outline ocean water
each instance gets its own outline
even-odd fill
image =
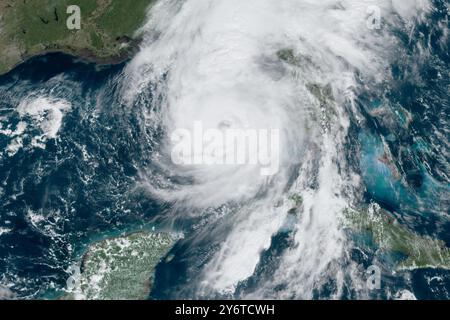
[[[412,1],[407,5],[397,1],[306,1],[164,1],[160,2],[150,14],[140,52],[128,62],[113,66],[97,66],[63,54],[50,54],[30,59],[0,78],[0,284],[9,287],[20,299],[54,297],[67,285],[68,267],[80,258],[80,252],[94,240],[151,225],[160,230],[184,234],[156,270],[155,284],[148,298],[164,299],[183,298],[387,299],[413,297],[420,299],[449,299],[450,271],[432,268],[397,272],[392,271],[398,253],[384,252],[364,234],[350,234],[341,226],[345,208],[363,210],[376,203],[409,230],[421,235],[444,241],[450,248],[450,156],[449,152],[450,76],[448,1]],[[170,162],[170,132],[177,128],[190,128],[196,120],[215,128],[226,122],[230,127],[282,128],[282,155],[280,171],[271,178],[260,176],[254,168],[209,166],[181,167]],[[364,277],[351,271],[359,267],[365,269],[376,262],[382,269],[381,289],[366,291],[358,287]],[[383,27],[375,31],[364,28],[368,3],[382,8]],[[293,65],[279,60],[277,52],[289,48],[300,60]],[[291,216],[292,195],[300,195],[303,202],[297,214]],[[310,93],[312,84],[321,90],[323,97]]]

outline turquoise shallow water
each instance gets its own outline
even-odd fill
[[[48,297],[65,286],[68,266],[79,257],[80,251],[93,241],[150,225],[162,230],[181,231],[187,236],[172,249],[173,259],[163,261],[157,268],[155,286],[151,293],[152,298],[202,298],[190,285],[190,281],[206,261],[209,253],[221,239],[197,239],[194,227],[199,219],[186,218],[169,225],[164,217],[171,204],[157,202],[138,183],[140,169],[152,166],[151,153],[158,146],[147,141],[148,133],[141,123],[139,109],[127,109],[118,102],[117,80],[125,65],[102,67],[83,63],[72,57],[61,54],[51,54],[29,60],[0,78],[0,147],[0,201],[0,283],[7,286],[21,298]],[[437,2],[442,8],[431,15],[427,23],[417,26],[411,38],[399,29],[397,35],[404,43],[399,59],[391,67],[391,80],[377,88],[361,92],[358,99],[359,107],[366,117],[367,126],[361,127],[353,120],[348,141],[348,157],[355,170],[361,174],[365,188],[363,199],[357,199],[363,206],[376,202],[408,228],[420,234],[443,240],[450,247],[450,227],[449,216],[450,196],[449,119],[450,57],[447,44],[439,43],[441,29],[435,28],[437,21],[445,21],[444,2]],[[373,293],[373,298],[390,298],[388,294],[407,289],[421,299],[449,299],[450,271],[435,269],[426,269],[385,276],[383,290]],[[257,287],[271,275],[278,262],[276,258],[292,245],[289,230],[287,226],[275,236],[269,249],[263,252],[255,273],[237,288],[234,297],[239,297]],[[30,95],[47,96],[70,102],[70,109],[59,110],[64,114],[60,124],[55,110],[41,110],[36,114],[19,112],[16,107]],[[369,247],[349,250],[350,259],[369,266],[376,252],[367,235],[361,234],[359,239]],[[332,281],[313,294],[315,298],[329,298],[334,289]],[[419,43],[430,49],[431,55],[423,61],[416,48]],[[57,139],[42,135],[48,126],[59,126]],[[378,259],[387,265],[398,257],[388,254]],[[356,297],[351,287],[342,292],[343,299]],[[161,132],[152,132],[156,142]],[[21,131],[21,123],[28,125]]]

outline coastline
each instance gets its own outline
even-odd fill
[[[142,38],[137,39],[130,40],[130,47],[122,53],[118,55],[101,57],[92,50],[85,48],[80,50],[68,47],[64,48],[47,49],[36,53],[22,55],[19,61],[10,66],[9,65],[5,71],[0,71],[0,77],[1,77],[9,73],[22,64],[34,58],[44,57],[46,55],[58,53],[67,55],[87,63],[92,63],[98,66],[112,66],[120,64],[130,60],[138,51]]]
[[[11,0],[0,0],[0,50],[2,54],[0,61],[0,76],[9,72],[22,63],[31,58],[49,53],[65,53],[88,62],[92,62],[101,65],[114,65],[125,61],[135,54],[142,40],[142,27],[147,19],[152,6],[157,0],[138,0],[131,2],[124,2],[116,0],[95,0],[88,2],[81,0],[62,0],[56,3],[50,0],[43,0],[43,3],[27,2],[15,2]],[[81,27],[70,30],[65,21],[70,17],[66,12],[69,5],[77,5],[80,11]]]
[[[72,290],[64,290],[58,294],[53,295],[53,299],[63,300],[94,299],[136,299],[141,300],[147,298],[153,285],[155,268],[159,263],[165,257],[176,242],[178,237],[170,232],[160,231],[147,227],[143,227],[139,229],[131,229],[118,234],[105,234],[97,239],[90,239],[89,243],[82,250],[71,269],[80,270],[80,274],[73,274],[73,281],[76,285]]]

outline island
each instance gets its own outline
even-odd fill
[[[28,58],[52,52],[60,52],[69,54],[101,64],[112,64],[121,62],[127,59],[135,52],[140,40],[139,28],[145,23],[148,12],[156,0],[24,0],[0,0],[0,51],[2,55],[0,59],[0,75],[7,72]],[[66,22],[71,16],[69,6],[77,6],[80,10],[80,29],[69,29]]]
[[[359,232],[368,234],[378,249],[387,252],[400,254],[402,258],[397,263],[395,267],[396,271],[430,268],[436,268],[450,270],[450,249],[444,241],[425,236],[420,235],[401,224],[391,215],[377,204],[373,204],[367,210],[357,210],[347,209],[345,216],[347,226]]]
[[[67,300],[143,300],[148,298],[153,284],[155,268],[162,258],[166,256],[174,243],[175,237],[167,233],[148,231],[140,231],[117,237],[110,238],[91,244],[78,263],[72,269],[78,271],[72,272],[72,276],[68,281],[68,288],[62,299]]]
[[[385,210],[379,204],[373,203],[366,208],[347,208],[344,212],[342,219],[342,226],[351,234],[363,235],[362,239],[370,243],[376,249],[376,254],[387,253],[400,256],[394,262],[394,267],[395,271],[400,271],[422,269],[428,268],[450,270],[450,249],[444,241],[421,235],[410,229],[395,219],[391,213]],[[297,216],[301,214],[302,210],[303,201],[300,194],[292,194],[289,198],[290,204],[289,215]]]

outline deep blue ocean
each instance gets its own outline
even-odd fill
[[[51,297],[66,286],[68,266],[78,259],[87,245],[98,239],[152,225],[157,229],[182,231],[185,235],[169,253],[174,258],[163,262],[157,267],[155,285],[149,297],[159,299],[185,298],[193,295],[188,286],[192,274],[199,270],[214,243],[193,244],[195,219],[182,219],[169,226],[163,216],[170,208],[170,204],[155,201],[137,182],[142,169],[151,167],[151,155],[156,145],[147,142],[148,133],[140,120],[139,110],[127,108],[118,102],[117,80],[127,63],[113,66],[98,66],[64,54],[53,53],[30,59],[0,78],[0,231],[0,284],[7,286],[20,298],[36,298]],[[348,143],[349,155],[357,152],[359,156],[348,159],[363,178],[365,187],[363,204],[377,203],[406,227],[422,235],[442,240],[450,247],[450,135],[450,56],[447,45],[438,42],[442,31],[431,23],[416,26],[413,37],[399,29],[397,36],[404,41],[396,62],[392,64],[390,81],[368,92],[360,91],[358,99],[359,108],[366,117],[369,126],[362,128],[352,121]],[[384,277],[383,283],[392,292],[406,288],[419,299],[450,299],[450,270],[422,269]],[[42,136],[49,110],[41,110],[37,113],[18,112],[17,107],[29,94],[49,96],[71,102],[70,110],[65,110],[56,138],[39,138],[43,146],[36,146],[36,137]],[[273,239],[271,247],[264,252],[254,275],[236,289],[236,298],[257,286],[264,277],[269,277],[277,255],[289,246],[289,234],[280,232]],[[389,146],[396,170],[378,161],[384,151],[383,142]],[[363,255],[354,249],[352,259],[370,266],[371,251]],[[442,10],[434,12],[429,21],[449,21],[442,1]],[[370,113],[384,102],[389,101],[390,108],[380,117]],[[417,51],[418,43],[430,49],[432,55],[423,60]],[[326,285],[322,291],[314,293],[316,298],[328,298]],[[350,288],[343,293],[343,299],[355,298]],[[387,298],[385,291],[380,290],[372,298]],[[27,123],[25,130],[18,130],[21,123]],[[156,142],[159,133],[153,132]]]

